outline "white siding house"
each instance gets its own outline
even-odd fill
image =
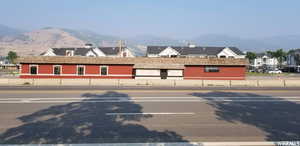
[[[252,66],[256,68],[258,68],[264,66],[272,68],[276,68],[278,65],[278,60],[275,58],[270,57],[269,55],[263,54],[259,54],[256,59],[254,59]]]
[[[245,58],[245,54],[235,47],[203,47],[191,45],[189,46],[148,46],[146,56],[149,57],[203,57],[209,57],[228,58]]]
[[[51,48],[49,49],[45,52],[40,55],[45,56],[78,56],[97,57],[134,57],[133,53],[131,52],[129,48],[125,47],[119,48],[121,47],[93,47],[89,45],[79,48]]]

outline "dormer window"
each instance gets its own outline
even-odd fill
[[[66,50],[66,56],[74,56],[74,50]]]
[[[263,58],[263,62],[266,62],[267,58]]]

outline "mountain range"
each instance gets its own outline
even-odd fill
[[[127,46],[131,48],[134,53],[139,56],[144,55],[146,50],[146,45],[168,45],[172,46],[177,45],[187,45],[189,42],[201,46],[234,46],[239,48],[243,51],[249,51],[260,52],[282,48],[286,50],[291,49],[300,48],[300,35],[278,36],[262,38],[247,39],[233,36],[214,34],[201,35],[197,37],[183,40],[150,35],[140,35],[133,37],[123,37],[100,34],[87,30],[78,30],[63,28],[48,27],[30,31],[23,30],[9,27],[4,25],[0,25],[0,56],[5,56],[10,51],[16,51],[20,55],[38,55],[48,49],[54,47],[82,47],[86,43],[92,43],[97,46],[116,46],[118,40],[125,40]]]

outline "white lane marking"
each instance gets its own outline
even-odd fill
[[[29,100],[11,101],[0,101],[0,103],[67,103],[74,102],[93,103],[109,103],[128,102],[137,102],[135,103],[142,102],[300,102],[300,98],[299,100],[292,100],[294,99],[288,100],[279,100],[275,99],[269,100],[226,100],[228,99],[221,100],[223,99],[217,100],[205,100],[199,99],[197,100],[93,100],[53,100],[45,100],[47,101],[39,100]]]
[[[196,113],[106,113],[106,115],[193,115]]]

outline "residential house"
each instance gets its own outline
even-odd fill
[[[10,61],[4,57],[3,57],[1,58],[0,59],[0,69],[7,70],[18,70],[18,65],[10,63]]]
[[[134,57],[133,53],[126,47],[94,47],[90,44],[86,44],[86,46],[81,48],[51,48],[49,49],[45,52],[40,55],[44,56],[78,56],[97,57]]]
[[[274,69],[278,67],[278,62],[277,58],[271,57],[269,54],[265,53],[259,53],[261,54],[257,54],[257,58],[255,59],[254,60],[252,64],[250,65],[253,67],[257,69],[259,68],[270,69]]]
[[[287,56],[287,67],[288,67],[290,71],[299,72],[300,72],[300,49],[296,49],[291,51],[290,51]]]
[[[36,56],[34,57],[29,57],[19,58],[18,61],[21,65],[20,74],[20,78],[98,78],[121,79],[175,79],[179,80],[183,79],[216,80],[241,80],[245,79],[245,74],[246,66],[248,65],[246,59],[222,58],[204,58],[196,57],[174,58],[164,57],[166,58],[158,57],[81,57],[77,57],[73,56],[69,57],[63,56]]]
[[[205,58],[209,57],[226,58],[245,58],[245,54],[237,48],[235,47],[203,47],[192,45],[188,45],[190,46],[148,46],[146,56],[149,57],[198,57]]]
[[[0,57],[0,65],[10,64],[8,59],[7,59],[4,57]]]

